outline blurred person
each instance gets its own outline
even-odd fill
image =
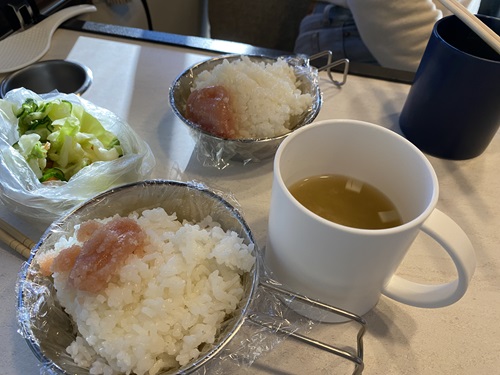
[[[409,71],[416,71],[435,23],[444,16],[452,14],[437,0],[329,0],[325,1],[316,1],[312,13],[306,16],[302,21],[294,49],[294,53],[303,53],[309,55],[326,50],[332,50],[335,59],[346,58],[355,61],[380,65],[385,67]],[[457,0],[475,15],[480,6],[482,0]]]

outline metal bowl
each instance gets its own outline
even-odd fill
[[[230,62],[241,59],[242,55],[223,55],[194,65],[185,71],[176,78],[170,88],[169,95],[170,104],[174,112],[189,128],[191,134],[197,145],[198,156],[205,165],[223,168],[228,165],[230,160],[234,160],[245,163],[250,161],[255,162],[261,161],[274,155],[279,145],[290,132],[279,136],[255,139],[230,139],[219,137],[203,130],[196,124],[185,118],[186,103],[195,79],[201,72],[212,69],[226,60]],[[301,92],[311,94],[313,101],[311,106],[296,120],[296,124],[291,128],[291,132],[313,121],[319,113],[322,103],[322,97],[319,87],[316,68],[309,66],[308,60],[299,58],[289,57],[288,62],[295,69],[297,76],[301,83],[300,88]],[[255,55],[246,55],[253,61],[263,61],[271,63],[275,62],[277,58]]]
[[[72,235],[76,224],[92,219],[109,217],[118,214],[125,216],[134,211],[139,212],[150,208],[162,207],[169,213],[176,212],[178,220],[187,220],[191,222],[199,222],[209,215],[225,230],[233,230],[248,244],[255,244],[248,226],[235,208],[223,198],[199,184],[160,180],[153,180],[130,184],[109,190],[88,201],[65,216],[50,227],[36,246],[20,275],[18,301],[18,316],[23,335],[31,349],[42,364],[47,373],[80,375],[84,374],[88,375],[88,369],[79,367],[67,353],[66,349],[75,338],[75,332],[71,318],[66,314],[56,299],[52,278],[40,276],[36,260],[38,254],[42,254],[49,249],[64,235]],[[160,373],[165,374],[190,373],[199,368],[221,351],[244,322],[246,312],[257,285],[259,269],[255,266],[253,271],[243,276],[244,295],[236,312],[225,321],[220,328],[217,341],[200,349],[201,353],[200,357],[182,368]]]
[[[79,95],[85,92],[92,82],[92,73],[89,68],[79,63],[65,60],[47,60],[30,65],[11,74],[4,79],[0,85],[0,98],[5,97],[6,93],[14,89],[21,88],[26,88],[38,94],[48,93],[56,90],[62,93],[70,94],[73,93]]]

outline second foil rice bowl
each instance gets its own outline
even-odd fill
[[[223,230],[233,231],[253,250],[254,241],[249,228],[238,212],[225,199],[204,187],[197,184],[158,180],[153,180],[118,187],[102,194],[85,203],[51,226],[44,235],[21,272],[18,284],[18,318],[23,335],[47,374],[88,374],[90,369],[80,366],[66,350],[75,340],[75,323],[60,304],[56,292],[55,280],[50,276],[41,275],[39,258],[50,249],[64,236],[73,233],[77,224],[93,219],[106,218],[117,214],[123,216],[160,207],[169,212],[176,212],[178,221],[187,220],[193,223],[201,222],[209,215]],[[196,349],[200,352],[198,357],[181,366],[167,370],[161,370],[158,374],[167,374],[190,373],[204,366],[208,361],[219,353],[236,333],[245,320],[245,315],[257,286],[258,268],[254,264],[250,271],[241,273],[242,297],[233,311],[227,315],[217,329],[214,342],[199,345]]]
[[[188,127],[192,136],[196,143],[196,150],[198,158],[205,166],[211,166],[221,169],[227,166],[232,160],[245,163],[250,162],[258,162],[273,156],[282,140],[291,132],[313,121],[318,114],[322,103],[322,97],[318,82],[318,74],[317,69],[309,65],[308,60],[300,57],[289,56],[277,58],[253,55],[224,55],[195,64],[177,77],[170,88],[169,96],[170,104],[174,112]],[[276,65],[278,60],[283,61],[292,69],[296,79],[296,88],[299,96],[310,96],[310,102],[297,114],[290,115],[287,131],[281,134],[260,136],[243,136],[229,137],[208,131],[189,119],[186,112],[188,100],[200,75],[211,74],[219,65],[240,63],[242,60],[264,66]],[[266,100],[258,111],[268,112],[270,117],[274,116],[272,112],[289,111],[286,104],[277,103],[275,107],[272,101]],[[251,93],[246,95],[260,95],[259,91],[255,89],[255,82],[261,78],[253,76],[248,78],[253,88]],[[238,77],[231,79],[226,78],[233,87],[239,86],[238,90],[242,91],[241,81]],[[278,92],[274,95],[277,100],[284,94],[288,96],[289,92]]]

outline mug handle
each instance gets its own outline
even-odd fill
[[[469,239],[462,229],[449,217],[438,209],[434,209],[432,213],[424,223],[421,229],[441,245],[446,251],[453,261],[457,270],[458,276],[455,280],[447,283],[430,285],[416,283],[395,275],[391,279],[389,283],[383,288],[382,293],[386,296],[399,302],[417,307],[430,308],[437,308],[447,306],[452,304],[459,300],[465,293],[475,270],[476,264],[475,252]]]

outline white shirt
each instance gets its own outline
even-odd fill
[[[440,18],[452,14],[437,0],[325,0],[329,2],[350,9],[352,13],[362,39],[372,54],[382,66],[404,70],[415,71],[417,68],[426,46],[434,25]],[[459,0],[468,10],[475,14],[479,8],[481,0]]]

